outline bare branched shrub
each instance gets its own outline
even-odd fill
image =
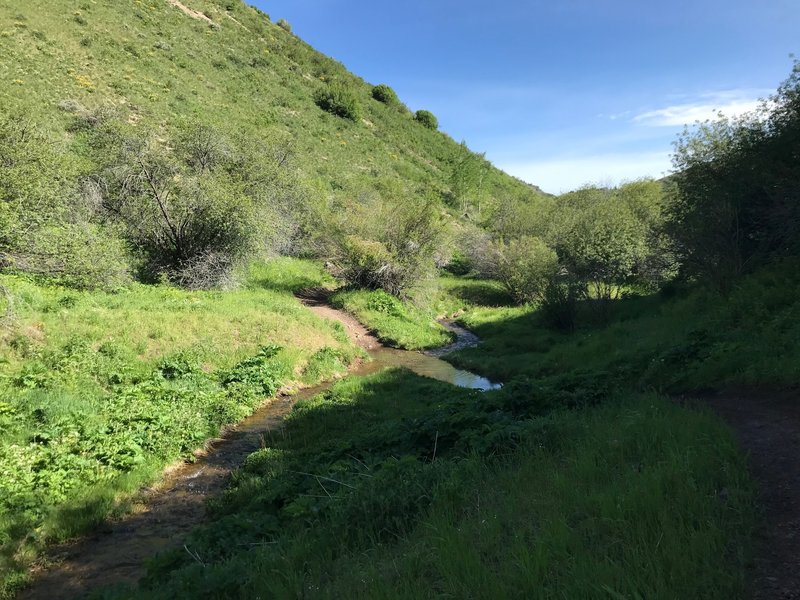
[[[196,290],[206,290],[218,288],[228,289],[236,287],[236,282],[233,276],[235,263],[231,256],[221,252],[211,251],[191,258],[183,263],[173,276],[175,282],[185,288]]]

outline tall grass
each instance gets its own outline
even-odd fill
[[[193,535],[187,544],[204,557],[205,568],[177,551],[154,560],[149,576],[140,590],[122,593],[120,597],[167,598],[182,594],[198,598],[627,598],[743,598],[752,497],[746,469],[728,430],[711,415],[688,411],[656,395],[618,397],[596,407],[539,414],[516,422],[518,437],[501,436],[514,421],[503,422],[497,407],[503,392],[480,394],[397,371],[339,382],[330,392],[300,404],[287,422],[286,432],[248,459],[225,498],[215,504],[216,520]]]

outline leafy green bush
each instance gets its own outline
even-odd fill
[[[236,262],[252,250],[260,232],[259,204],[254,199],[260,189],[243,186],[238,180],[247,167],[247,160],[233,154],[219,134],[209,127],[197,125],[180,132],[173,146],[153,133],[144,132],[128,135],[106,137],[102,131],[91,138],[97,152],[106,152],[103,164],[85,183],[85,195],[107,219],[120,225],[124,236],[142,257],[142,274],[146,279],[155,280],[165,273],[172,281],[194,289],[207,289],[225,283]],[[234,176],[226,167],[234,165],[240,171]]]
[[[558,258],[555,251],[548,247],[540,238],[528,237],[514,240],[499,247],[499,255],[498,274],[501,281],[515,300],[520,303],[533,302],[541,302],[545,298],[548,288],[553,285],[559,270]]]
[[[544,292],[541,298],[540,310],[544,323],[552,328],[563,331],[573,331],[576,326],[578,307],[578,290],[576,284],[566,281],[560,281],[556,280],[544,288]]]
[[[322,109],[334,115],[356,122],[360,119],[361,113],[361,106],[357,96],[351,88],[341,83],[334,83],[329,86],[319,90],[315,96],[315,103]]]
[[[289,33],[292,33],[292,29],[291,26],[287,20],[283,19],[279,19],[276,23],[277,26],[286,31]]]
[[[387,105],[392,106],[399,104],[399,99],[395,91],[389,86],[385,84],[380,84],[373,87],[371,92],[374,99]]]
[[[438,120],[433,113],[427,110],[421,109],[416,112],[414,117],[416,121],[420,123],[424,126],[430,129],[434,130],[438,129]]]
[[[432,277],[435,271],[434,255],[441,249],[445,232],[441,217],[434,204],[426,198],[410,197],[398,206],[379,200],[363,206],[364,214],[351,213],[333,217],[347,221],[329,232],[328,246],[329,259],[335,275],[356,286],[372,289],[381,289],[395,296],[409,295],[410,290]]]
[[[92,222],[93,208],[76,195],[77,164],[58,152],[56,148],[38,129],[25,119],[0,115],[0,222],[0,267],[48,277],[63,285],[80,288],[117,287],[128,281],[128,263],[126,250],[112,228],[102,227]]]
[[[59,284],[79,289],[116,289],[131,282],[128,253],[122,241],[114,235],[112,229],[86,223],[58,225],[48,225],[38,230],[36,235],[19,244],[18,251],[8,264],[9,268],[47,277]]]
[[[754,113],[731,119],[723,117],[685,132],[678,142],[673,156],[675,193],[670,208],[669,230],[681,259],[684,272],[728,292],[740,275],[771,260],[800,255],[800,205],[797,201],[800,190],[800,170],[797,159],[797,149],[800,138],[800,61],[795,61],[791,74],[772,97]]]

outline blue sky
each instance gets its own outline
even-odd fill
[[[613,184],[643,176],[659,177],[669,171],[672,143],[685,124],[713,116],[718,109],[731,115],[753,108],[757,99],[771,94],[791,70],[790,53],[800,53],[800,0],[493,0],[407,0],[403,3],[354,0],[249,0],[276,20],[284,17],[301,38],[370,82],[390,84],[411,109],[427,108],[438,116],[441,128],[510,173],[556,194],[588,183]]]

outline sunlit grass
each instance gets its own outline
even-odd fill
[[[331,299],[333,305],[342,308],[356,316],[360,322],[376,333],[379,339],[386,344],[395,347],[411,350],[430,348],[444,345],[452,341],[453,337],[450,332],[435,321],[436,313],[416,306],[409,302],[403,302],[381,291],[359,290],[343,290],[334,294]]]
[[[25,277],[3,276],[0,280],[13,299],[13,315],[4,321],[0,349],[0,511],[0,580],[10,584],[19,579],[21,569],[48,541],[67,539],[99,523],[110,514],[127,511],[127,502],[140,486],[156,479],[165,465],[187,454],[218,432],[221,425],[242,419],[282,385],[312,384],[343,372],[358,353],[340,326],[319,318],[299,304],[290,292],[297,287],[330,283],[322,269],[314,263],[288,258],[250,266],[242,289],[214,292],[189,292],[166,286],[132,285],[115,293],[77,291],[38,283]],[[225,373],[272,345],[280,348],[240,385],[224,384]]]

